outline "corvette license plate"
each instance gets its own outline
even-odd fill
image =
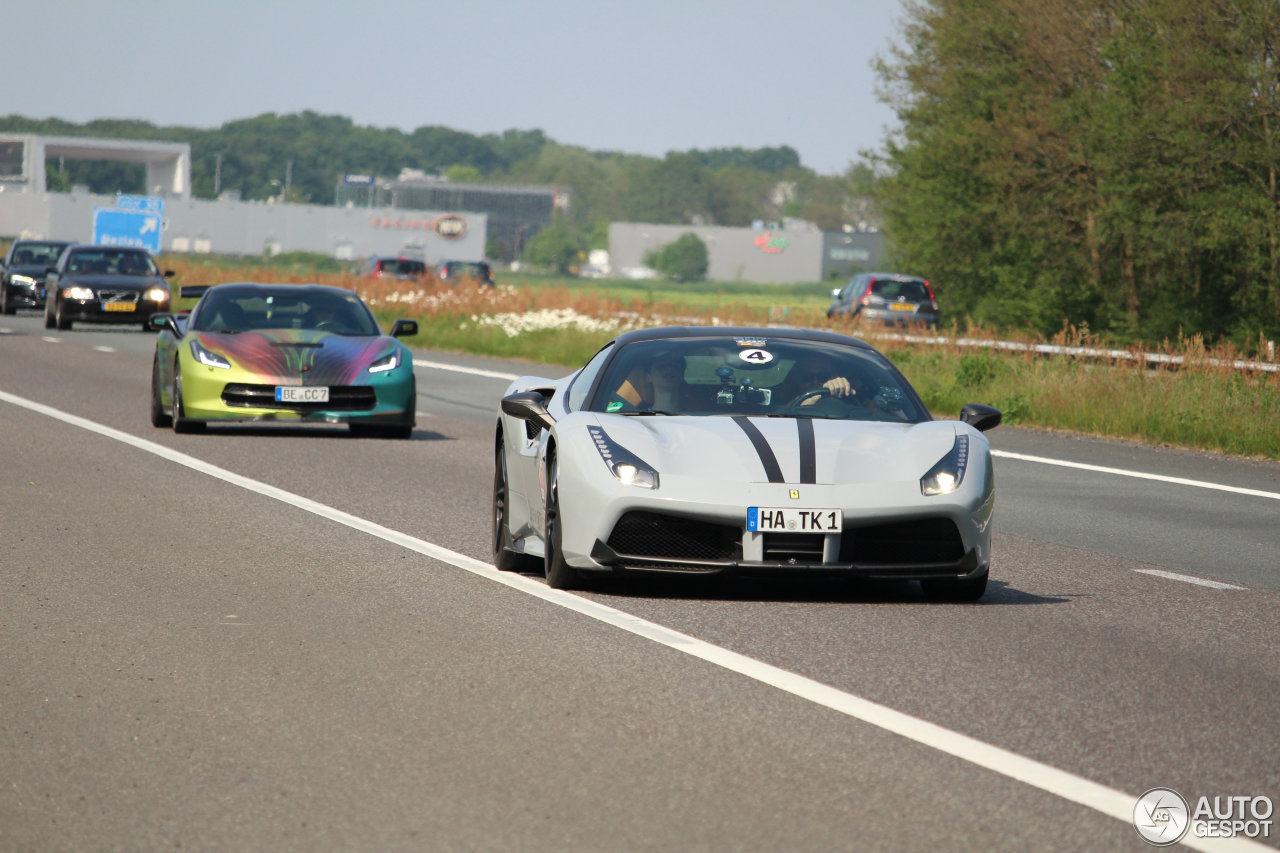
[[[131,312],[135,310],[135,304],[127,302],[104,302],[101,307],[103,311],[110,312]]]
[[[275,390],[275,400],[279,402],[304,403],[320,403],[329,401],[329,388],[325,386],[277,386]]]
[[[842,511],[838,509],[801,509],[793,507],[750,507],[747,511],[747,527],[748,531],[771,532],[797,532],[830,533],[840,532],[842,528]]]
[[[905,312],[910,312],[915,310],[915,305],[910,303],[894,303],[890,305],[890,309],[894,311]]]

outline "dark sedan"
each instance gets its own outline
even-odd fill
[[[934,327],[939,323],[939,307],[933,291],[928,281],[920,277],[891,273],[866,273],[853,276],[844,288],[831,291],[833,299],[827,311],[828,318],[844,315],[860,316],[867,320],[888,325],[919,325]]]
[[[141,329],[149,330],[148,321],[151,314],[169,311],[171,294],[167,277],[174,275],[171,270],[160,271],[150,254],[143,248],[89,245],[74,245],[65,249],[46,281],[45,327],[69,330],[76,320],[96,323],[135,324]]]
[[[14,315],[17,309],[40,309],[44,307],[46,276],[49,268],[55,265],[60,254],[70,243],[66,241],[22,239],[13,241],[0,264],[0,314]]]

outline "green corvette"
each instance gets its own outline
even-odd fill
[[[153,425],[181,432],[201,431],[207,423],[263,422],[348,424],[352,432],[409,439],[415,424],[416,392],[411,351],[395,338],[418,333],[417,321],[398,318],[388,335],[383,333],[369,308],[355,293],[335,287],[313,285],[235,283],[182,289],[182,297],[201,297],[189,314],[158,313],[151,317],[150,326],[159,331],[152,371],[150,416]]]

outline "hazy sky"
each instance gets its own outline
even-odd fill
[[[613,0],[393,0],[350,2],[318,0],[16,0],[5,5],[4,28],[11,35],[0,113],[83,122],[98,118],[142,119],[156,124],[215,128],[229,120],[309,110],[348,117],[359,125],[406,130],[434,124],[478,134],[540,129],[560,144],[657,156],[693,148],[792,146],[805,165],[823,174],[841,173],[865,149],[879,149],[895,114],[877,99],[872,60],[898,38],[899,0],[689,0],[685,2]]]

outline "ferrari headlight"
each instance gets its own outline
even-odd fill
[[[87,287],[79,286],[74,286],[66,288],[63,292],[64,297],[77,300],[90,300],[94,299],[94,294],[93,290]]]
[[[155,287],[146,291],[143,296],[144,300],[154,302],[161,302],[166,301],[170,298],[170,293],[166,288]]]
[[[35,278],[25,275],[15,274],[10,277],[11,284],[33,286],[37,283]]]
[[[384,372],[392,370],[399,366],[400,362],[400,355],[398,351],[394,351],[376,360],[368,369],[368,373],[372,374]]]
[[[949,453],[936,463],[920,480],[922,495],[929,496],[949,494],[959,488],[963,480],[967,466],[969,453],[968,436],[958,435]]]
[[[196,340],[192,340],[191,345],[191,352],[196,361],[202,365],[224,369],[230,369],[231,365],[228,360],[203,346]]]
[[[603,460],[613,474],[622,484],[655,490],[659,485],[659,474],[649,465],[615,442],[599,426],[590,426],[588,429],[594,443]]]

